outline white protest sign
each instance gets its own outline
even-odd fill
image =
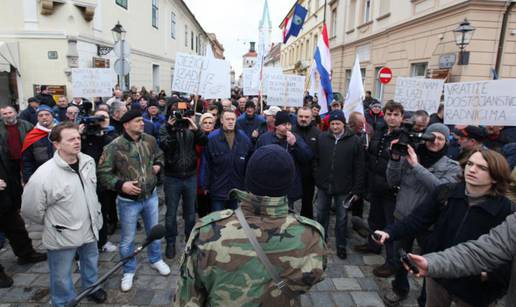
[[[218,59],[206,57],[202,68],[199,89],[199,93],[204,99],[231,98],[231,91],[230,64],[226,61]]]
[[[200,95],[208,99],[225,98],[229,98],[231,94],[230,83],[230,66],[227,61],[194,55],[179,53],[176,56],[174,76],[172,86],[172,90],[192,94]]]
[[[264,92],[267,96],[267,104],[271,106],[273,105],[278,106],[286,106],[286,95],[287,97],[286,88],[286,80],[285,75],[281,72],[273,71],[269,71],[266,78],[263,84]]]
[[[398,77],[396,81],[396,87],[394,100],[403,104],[405,110],[410,111],[424,110],[431,114],[437,112],[439,105],[444,83],[444,80],[440,79],[409,78],[403,77]]]
[[[296,75],[285,75],[286,80],[286,84],[287,106],[292,107],[303,107],[304,97],[304,91],[305,77]]]
[[[244,68],[242,73],[243,75],[243,94],[247,96],[250,96],[259,95],[259,76],[259,71],[255,68]]]
[[[172,86],[172,90],[191,94],[198,94],[199,87],[200,83],[200,72],[204,61],[203,57],[199,56],[182,53],[177,53],[176,58],[174,70],[174,76]]]
[[[444,124],[469,125],[488,125],[511,126],[516,126],[516,79],[508,79],[506,80],[495,80],[472,82],[446,84],[444,88],[445,93]]]
[[[74,97],[108,97],[112,96],[112,90],[116,82],[116,76],[112,69],[106,68],[76,68],[72,70],[72,92]]]

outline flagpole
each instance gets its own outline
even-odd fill
[[[324,4],[324,8],[323,23],[327,22],[326,21],[326,14],[327,0],[325,0]]]

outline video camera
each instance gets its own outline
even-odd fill
[[[184,118],[186,117],[190,117],[194,115],[195,114],[193,110],[188,109],[187,105],[188,104],[184,102],[180,102],[179,101],[177,110],[173,110],[169,116],[176,119],[176,121],[175,125],[180,128],[186,128],[189,126],[189,122]]]
[[[391,155],[396,156],[406,156],[408,153],[408,145],[414,148],[418,145],[426,141],[434,142],[435,138],[435,135],[418,132],[413,131],[414,122],[410,121],[407,121],[399,128],[394,129],[393,133],[394,139],[398,139],[398,142],[392,145],[391,150]]]
[[[80,124],[85,124],[84,135],[89,136],[98,136],[102,135],[103,127],[102,129],[101,123],[106,119],[105,116],[102,115],[98,116],[90,116],[84,117],[81,119]]]

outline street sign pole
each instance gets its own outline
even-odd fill
[[[120,80],[120,85],[122,92],[124,92],[126,91],[125,80],[125,70],[124,63],[125,59],[124,52],[124,40],[121,40],[121,47],[120,45],[121,51],[121,58],[122,64]]]
[[[383,106],[384,89],[384,85],[382,82],[380,85],[380,102]]]

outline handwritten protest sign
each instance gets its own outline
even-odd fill
[[[108,97],[112,96],[112,90],[116,82],[116,76],[112,69],[106,68],[78,68],[76,69],[72,69],[72,92],[74,97]]]
[[[438,79],[408,78],[404,77],[398,77],[396,83],[395,95],[394,100],[403,104],[405,110],[410,111],[424,110],[431,114],[437,112],[444,84],[444,80]]]
[[[260,79],[259,71],[258,69],[253,67],[254,68],[244,68],[243,71],[243,91],[244,95],[248,96],[259,95],[260,86],[260,82],[259,77]]]
[[[172,86],[173,91],[183,92],[191,94],[197,94],[202,96],[207,99],[224,98],[229,98],[231,94],[230,83],[230,66],[227,61],[211,58],[181,53],[176,54],[175,71]]]
[[[285,75],[286,81],[287,106],[294,107],[303,107],[304,91],[305,77],[296,75]]]
[[[516,79],[510,79],[506,80],[495,80],[472,82],[446,84],[444,88],[445,94],[444,123],[449,124],[472,125],[487,125],[516,126]]]
[[[270,105],[282,106],[297,107],[303,106],[304,87],[305,77],[296,75],[287,75],[282,73],[281,70],[268,70],[264,82],[264,92],[267,96],[267,104]]]
[[[228,62],[223,60],[212,58],[206,58],[201,73],[199,93],[204,99],[231,98],[231,89],[230,66]]]

